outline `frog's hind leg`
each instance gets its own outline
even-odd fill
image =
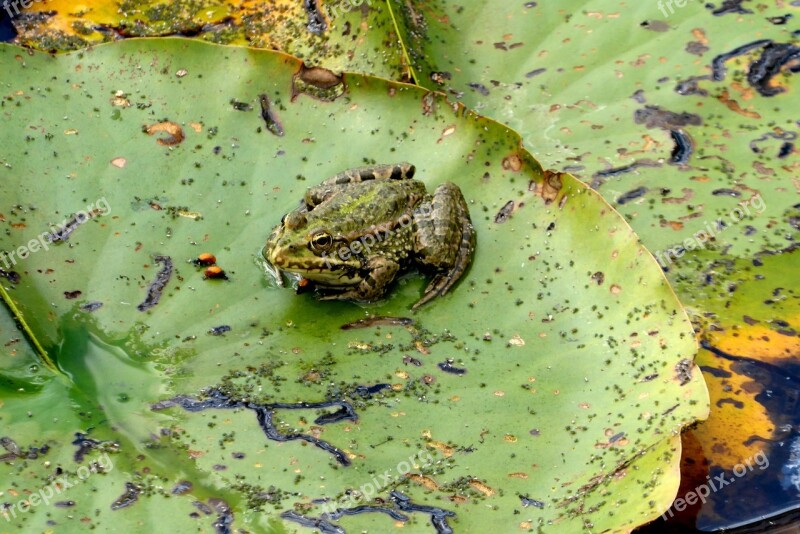
[[[353,168],[337,174],[318,185],[308,189],[303,201],[309,211],[330,197],[333,193],[346,187],[351,184],[372,180],[405,180],[412,179],[415,173],[415,166],[409,163],[404,162],[390,165],[376,165]]]
[[[417,262],[425,269],[434,270],[435,274],[425,290],[423,296],[412,308],[416,309],[436,297],[446,294],[466,271],[472,259],[475,247],[475,231],[470,219],[466,202],[459,188],[450,182],[446,182],[437,188],[430,203],[424,203],[415,210],[414,217],[417,229],[415,251],[417,255]]]

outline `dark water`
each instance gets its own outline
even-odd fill
[[[0,2],[1,9],[0,10],[0,42],[8,42],[12,40],[16,37],[16,31],[11,21],[11,17],[6,10],[6,6],[11,3],[10,0],[4,0]]]

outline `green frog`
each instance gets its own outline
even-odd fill
[[[378,165],[351,169],[338,174],[308,189],[299,207],[285,215],[272,232],[262,253],[282,284],[282,271],[301,275],[301,286],[312,283],[323,299],[346,299],[373,301],[383,297],[398,274],[412,267],[431,274],[432,278],[414,309],[449,291],[469,266],[475,250],[475,233],[464,197],[456,184],[445,182],[430,195],[423,182],[413,179],[415,167],[407,162],[393,165]]]

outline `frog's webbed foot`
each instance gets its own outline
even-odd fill
[[[337,191],[351,184],[372,180],[405,180],[413,178],[415,171],[414,165],[405,162],[397,164],[375,165],[354,168],[341,172],[326,180],[317,186],[309,188],[303,202],[309,211],[324,201]]]
[[[400,266],[395,262],[381,258],[377,258],[366,265],[368,270],[365,276],[358,285],[347,290],[322,296],[320,300],[338,300],[347,299],[371,302],[382,298],[385,294],[389,285],[394,278],[398,271]]]
[[[417,228],[417,238],[416,251],[420,265],[436,272],[426,288],[422,298],[411,308],[415,310],[436,297],[446,294],[466,271],[472,259],[475,247],[475,232],[469,216],[467,205],[459,188],[450,182],[446,182],[437,188],[430,203],[423,204],[415,210],[414,217]]]

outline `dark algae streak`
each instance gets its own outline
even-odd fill
[[[158,255],[153,258],[154,262],[161,264],[162,268],[157,274],[155,279],[148,288],[148,292],[144,301],[137,306],[138,311],[144,312],[158,304],[163,291],[170,279],[173,271],[173,263],[170,257]]]
[[[277,403],[261,404],[231,399],[217,389],[210,389],[205,393],[203,401],[186,396],[178,396],[158,403],[150,407],[154,412],[176,406],[180,406],[192,413],[214,408],[221,409],[245,408],[255,411],[260,426],[268,439],[279,442],[285,442],[299,440],[307,442],[333,455],[337,462],[344,466],[350,465],[350,460],[344,452],[331,444],[315,437],[298,433],[283,434],[278,430],[273,421],[274,412],[279,409],[294,410],[339,407],[336,412],[319,416],[314,422],[320,425],[329,424],[345,420],[357,421],[357,415],[352,405],[345,401],[335,401],[312,403]]]

